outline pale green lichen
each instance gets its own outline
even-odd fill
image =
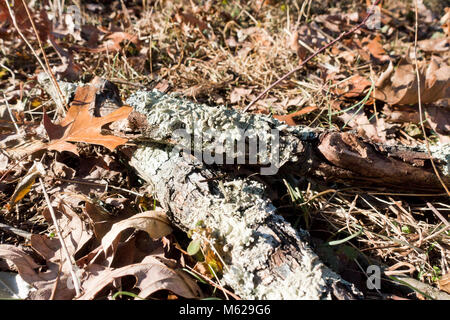
[[[447,176],[450,175],[450,144],[442,144],[438,143],[438,144],[430,146],[430,151],[432,155],[433,158],[440,160],[444,163],[441,167],[442,173]],[[427,147],[423,146],[423,152],[425,152]]]
[[[229,181],[215,182],[216,188],[210,188],[202,176],[195,173],[195,168],[204,168],[202,162],[197,158],[184,155],[178,149],[166,144],[140,145],[133,155],[130,163],[152,186],[153,192],[161,199],[167,197],[164,201],[169,204],[177,199],[182,199],[183,210],[178,213],[184,228],[196,231],[199,220],[212,231],[212,243],[220,242],[224,249],[226,265],[223,271],[223,283],[231,286],[239,296],[245,299],[309,299],[330,298],[328,284],[324,274],[335,281],[340,281],[338,276],[328,272],[311,249],[305,245],[300,245],[298,258],[292,266],[290,259],[277,266],[273,266],[276,270],[271,274],[267,269],[273,251],[279,244],[278,236],[267,226],[268,221],[284,227],[293,239],[301,239],[307,232],[293,230],[283,218],[275,214],[275,208],[264,194],[264,186],[260,183],[249,179],[235,178]],[[203,134],[204,130],[198,128],[226,128],[226,132],[239,138],[242,129],[248,127],[257,130],[267,131],[275,128],[286,133],[299,130],[296,134],[301,135],[301,128],[290,128],[267,116],[242,114],[222,107],[210,107],[196,104],[154,91],[136,93],[128,99],[127,103],[146,116],[150,131],[145,133],[152,140],[162,144],[172,135],[174,130],[183,126],[192,133]],[[280,151],[285,161],[293,159],[291,152],[302,142],[294,134],[279,135],[283,146]],[[206,133],[200,149],[207,148],[213,142],[213,136]],[[175,189],[170,184],[180,179],[184,182]],[[194,193],[198,195],[190,199],[189,195]],[[304,135],[311,134],[306,129]]]
[[[155,90],[151,92],[137,91],[127,99],[126,103],[133,106],[135,110],[147,116],[148,130],[143,133],[148,139],[162,143],[170,142],[191,150],[202,157],[207,164],[215,163],[220,164],[224,162],[232,163],[236,160],[241,161],[246,161],[245,156],[249,157],[250,164],[273,164],[278,168],[288,161],[296,161],[297,150],[302,148],[302,141],[316,138],[320,130],[303,127],[291,127],[269,116],[243,113],[221,106],[213,107],[201,104],[197,104],[180,98],[173,94],[165,94]]]
[[[238,178],[221,183],[220,191],[211,192],[186,203],[189,207],[189,213],[183,217],[183,226],[191,230],[196,230],[198,221],[203,221],[204,225],[213,231],[214,239],[209,239],[213,243],[219,242],[226,249],[224,259],[228,265],[224,266],[222,283],[231,286],[239,296],[245,299],[309,299],[330,298],[327,287],[326,273],[330,279],[340,279],[337,275],[328,272],[315,254],[306,246],[301,246],[299,255],[300,259],[296,260],[297,267],[292,267],[287,261],[276,267],[275,274],[264,273],[271,255],[278,244],[276,236],[270,228],[266,226],[267,221],[284,226],[295,240],[303,237],[303,231],[299,233],[288,226],[282,217],[275,215],[275,208],[264,195],[264,186],[258,182],[247,179]],[[154,192],[160,192],[159,183],[170,175],[177,179],[175,170],[182,170],[190,165],[176,165],[187,161],[181,154],[176,155],[166,149],[162,149],[155,145],[146,145],[137,149],[132,158],[131,163],[145,179],[153,185]],[[196,167],[194,163],[191,168],[187,169],[183,179],[189,179],[190,183],[186,184],[186,188],[201,188],[208,183],[198,181],[189,171]]]

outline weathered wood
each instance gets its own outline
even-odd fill
[[[170,150],[162,149],[160,145],[141,145],[133,156],[130,163],[152,187],[152,191],[173,222],[185,231],[198,229],[199,222],[212,231],[210,240],[220,249],[225,263],[223,282],[233,288],[238,295],[245,299],[318,299],[335,297],[342,298],[356,298],[357,293],[350,284],[342,280],[323,264],[307,244],[307,233],[300,230],[296,231],[280,216],[275,214],[275,207],[264,195],[264,187],[260,183],[247,179],[235,179],[228,181],[209,180],[214,177],[214,173],[194,158],[186,155],[172,155]]]

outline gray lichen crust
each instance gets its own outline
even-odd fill
[[[378,148],[354,136],[304,127],[289,127],[269,116],[245,114],[223,107],[211,107],[194,103],[155,91],[149,92],[137,91],[126,102],[146,119],[142,132],[142,138],[129,163],[150,184],[153,194],[167,212],[172,222],[184,230],[196,230],[200,221],[212,232],[207,238],[223,247],[224,271],[222,281],[233,288],[237,294],[246,299],[325,299],[335,297],[343,299],[359,297],[359,293],[354,286],[343,280],[324,265],[308,245],[306,232],[294,229],[280,216],[275,213],[275,208],[264,192],[264,185],[248,178],[223,178],[221,168],[210,169],[204,154],[224,155],[239,161],[240,157],[256,156],[256,162],[250,164],[264,165],[276,158],[277,169],[289,162],[297,175],[310,174],[316,177],[331,176],[337,181],[351,181],[366,180],[372,182],[383,181],[372,169],[374,160],[391,167],[392,181],[402,177],[395,172],[397,165],[402,165],[407,173],[415,172],[413,182],[424,180],[421,169],[414,169],[417,162],[409,148],[405,148],[407,155],[401,150]],[[247,149],[241,155],[239,148],[226,144],[220,149],[221,140],[223,136],[250,144],[255,135],[265,148]],[[442,146],[432,150],[442,172],[448,175],[449,146]],[[436,186],[436,179],[426,179],[424,186]],[[63,91],[73,92],[74,86],[62,86]],[[422,150],[417,159],[428,159]],[[429,178],[431,172],[424,170],[425,176]],[[275,137],[279,144],[272,143]]]
[[[164,143],[168,141],[179,146],[192,148],[193,152],[198,152],[230,157],[234,159],[241,157],[249,156],[248,148],[241,150],[236,150],[235,144],[226,142],[242,142],[254,138],[254,150],[249,155],[255,159],[255,164],[266,164],[271,162],[276,154],[278,168],[288,161],[298,161],[297,155],[303,152],[303,142],[317,138],[320,130],[297,126],[291,127],[269,116],[240,113],[222,106],[213,107],[194,103],[187,100],[178,98],[175,94],[165,94],[155,90],[150,92],[140,91],[134,93],[127,99],[126,103],[134,107],[136,111],[146,115],[148,126],[142,134],[148,139],[157,142]],[[177,136],[177,132],[185,132],[189,139],[183,134]]]
[[[295,151],[302,148],[302,140],[295,135],[301,136],[306,140],[317,136],[313,130],[303,132],[301,128],[289,128],[277,121],[265,116],[254,116],[241,114],[223,107],[215,108],[195,104],[153,91],[136,93],[125,102],[140,113],[146,115],[148,127],[144,135],[153,142],[141,143],[131,158],[130,164],[150,184],[152,192],[169,215],[172,221],[185,231],[196,230],[200,221],[212,231],[210,241],[219,244],[223,248],[224,270],[222,281],[234,289],[237,294],[245,299],[329,299],[333,297],[346,298],[359,296],[352,285],[344,281],[325,266],[306,243],[307,233],[301,230],[296,231],[280,216],[275,213],[275,208],[265,194],[264,184],[245,178],[230,178],[223,180],[214,179],[214,173],[205,166],[198,158],[173,147],[174,143],[173,131],[182,125],[193,134],[204,134],[205,128],[226,128],[227,132],[238,135],[248,127],[262,131],[268,131],[274,128],[286,133],[297,130],[296,134],[286,134],[294,146],[284,148],[285,155],[279,158],[289,161]],[[214,136],[210,135],[203,140],[202,150],[212,143]],[[291,145],[286,141],[282,141],[287,146]]]
[[[306,149],[313,144],[319,142],[320,137],[327,132],[321,129],[298,126],[289,126],[267,115],[242,113],[222,106],[213,107],[201,104],[197,104],[180,98],[175,94],[165,94],[155,90],[153,91],[140,91],[133,93],[127,101],[137,111],[146,115],[147,125],[142,134],[147,140],[163,143],[168,143],[185,148],[190,148],[194,153],[203,155],[204,162],[208,164],[220,162],[224,155],[227,162],[231,157],[231,162],[240,157],[248,157],[246,163],[263,165],[269,163],[279,168],[288,162],[306,164],[312,161]],[[438,144],[430,147],[432,156],[440,172],[445,176],[449,176],[450,158],[450,145]],[[387,150],[395,150],[413,153],[417,152],[422,159],[428,159],[425,147],[421,146],[415,148],[403,146],[382,146]],[[239,142],[250,140],[254,143],[247,143],[244,149],[236,148],[236,144],[226,143],[226,139]],[[208,163],[205,155],[211,155],[212,161]],[[179,131],[186,132],[180,135]]]
[[[248,179],[235,179],[221,183],[209,179],[214,175],[194,158],[189,155],[176,155],[168,149],[161,149],[160,145],[148,144],[139,147],[135,152],[130,163],[151,186],[153,193],[174,222],[184,230],[195,230],[201,220],[212,232],[213,238],[208,240],[220,244],[224,250],[223,258],[225,263],[223,282],[233,288],[238,295],[245,299],[328,299],[339,294],[333,289],[338,285],[345,287],[346,296],[358,295],[352,286],[341,279],[324,265],[304,241],[308,233],[301,231],[296,231],[280,216],[275,214],[275,209],[271,202],[264,196],[264,185]]]

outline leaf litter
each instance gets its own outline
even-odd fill
[[[145,189],[119,160],[119,153],[129,148],[124,134],[105,135],[107,124],[128,116],[129,109],[116,102],[109,110],[96,110],[97,99],[105,88],[98,77],[87,85],[79,86],[65,117],[55,115],[47,97],[33,79],[39,70],[12,26],[7,9],[0,1],[0,37],[5,44],[6,55],[0,57],[0,88],[4,89],[13,117],[0,102],[0,202],[10,203],[11,211],[2,209],[0,217],[6,222],[33,232],[30,248],[7,245],[24,243],[16,237],[0,232],[0,256],[35,288],[32,298],[75,299],[67,266],[37,188],[28,190],[27,175],[34,160],[41,160],[48,173],[44,180],[66,238],[84,292],[78,299],[111,298],[114,293],[125,288],[145,298],[158,295],[158,291],[165,290],[187,298],[198,298],[204,295],[194,281],[179,270],[187,263],[206,277],[212,278],[206,267],[183,252],[188,242],[177,243],[166,222],[147,216],[157,207],[152,198],[140,197],[127,191],[145,193]],[[91,17],[78,23],[68,11],[61,16],[39,2],[30,8],[52,68],[59,79],[88,82],[94,73],[121,85],[120,94],[127,96],[135,84],[171,90],[201,102],[223,104],[240,110],[274,80],[296,67],[305,57],[335,36],[357,24],[365,15],[365,5],[348,6],[344,3],[310,3],[301,8],[292,2],[249,1],[203,2],[199,4],[170,1],[145,10],[137,5],[128,6],[129,20],[119,4],[104,5],[82,4]],[[362,138],[383,143],[415,146],[423,144],[422,132],[413,134],[411,128],[419,124],[414,66],[410,56],[414,36],[410,21],[411,6],[387,3],[381,7],[381,30],[362,29],[310,62],[308,66],[256,104],[254,112],[270,114],[290,125],[301,124],[357,131]],[[358,191],[347,190],[321,194],[327,187],[309,185],[300,189],[314,223],[309,231],[316,238],[324,228],[335,234],[336,227],[354,234],[359,230],[348,224],[357,212],[366,232],[351,243],[389,265],[403,260],[416,266],[415,276],[426,282],[446,288],[448,269],[448,237],[428,214],[422,198],[397,195],[379,195],[380,190]],[[420,81],[427,129],[435,141],[448,144],[448,45],[450,9],[426,4],[419,12],[421,23],[419,42]],[[36,38],[23,7],[13,7],[21,29],[36,48]],[[135,222],[146,218],[148,224],[162,225],[161,239],[153,239]],[[432,253],[427,257],[398,245],[398,237]],[[433,204],[443,213],[449,209],[437,195]],[[406,221],[413,225],[403,229],[412,233],[397,234],[397,227]],[[340,251],[337,256],[349,270],[352,262]],[[279,209],[289,216],[297,209],[287,202],[290,209]],[[14,120],[24,132],[20,137],[15,135]],[[13,197],[14,191],[24,187],[23,197]],[[3,66],[13,71],[14,78]]]

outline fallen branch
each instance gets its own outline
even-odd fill
[[[331,131],[299,126],[291,127],[266,115],[241,113],[224,107],[211,107],[197,104],[155,91],[151,92],[138,91],[126,101],[138,112],[129,116],[130,124],[142,133],[138,141],[149,141],[164,145],[177,146],[178,149],[192,149],[192,153],[206,163],[244,164],[253,163],[262,174],[274,174],[280,169],[301,177],[308,177],[325,181],[340,182],[354,186],[378,186],[410,191],[441,191],[443,186],[429,165],[430,159],[423,147],[412,148],[400,146],[387,146],[363,141],[355,133]],[[435,145],[431,151],[436,167],[446,184],[450,184],[449,163],[450,145]],[[238,143],[245,143],[245,147],[237,150],[234,143],[227,143],[226,138]]]
[[[248,179],[228,179],[224,181],[213,180],[215,173],[188,155],[171,155],[170,149],[163,148],[157,144],[143,144],[133,154],[130,163],[152,187],[152,192],[169,215],[172,222],[185,231],[198,229],[200,224],[211,231],[212,240],[223,254],[222,258],[225,262],[223,282],[233,288],[236,294],[245,299],[319,299],[336,297],[343,299],[358,297],[357,291],[348,283],[342,280],[323,264],[307,244],[305,231],[296,231],[280,216],[275,214],[275,208],[268,198],[264,196],[264,185]]]
[[[224,253],[224,259],[229,268],[224,270],[224,282],[230,286],[244,299],[349,298],[354,298],[359,295],[352,287],[323,265],[308,245],[306,232],[300,230],[296,231],[280,216],[275,214],[275,208],[265,193],[264,185],[251,179],[222,175],[226,170],[226,166],[217,167],[205,165],[205,155],[214,155],[216,161],[227,156],[234,161],[253,158],[263,163],[276,159],[275,169],[286,170],[297,175],[362,185],[393,186],[410,190],[419,189],[439,189],[440,183],[433,173],[423,167],[427,157],[423,150],[377,146],[362,141],[353,134],[326,131],[304,127],[289,127],[276,120],[264,115],[252,115],[241,113],[221,107],[210,107],[193,103],[154,91],[134,93],[127,101],[137,112],[129,116],[130,125],[141,132],[138,149],[133,153],[130,163],[152,187],[152,192],[177,226],[186,231],[197,230],[199,223],[211,230],[215,241]],[[256,149],[249,153],[250,141],[243,155],[236,151],[234,146],[223,145],[222,154],[217,150],[217,142],[222,133],[238,141],[251,140],[255,135],[270,148]],[[279,145],[272,145],[273,131],[278,133]],[[436,160],[440,157],[443,170],[446,159],[436,152]],[[193,156],[188,152],[180,152],[184,148],[192,148]],[[176,135],[181,127],[188,135]],[[258,168],[258,163],[248,168]],[[203,138],[196,141],[198,134]]]
[[[428,167],[428,156],[423,149],[376,145],[361,140],[355,134],[321,130],[298,126],[290,127],[268,116],[242,113],[222,107],[211,107],[194,103],[155,91],[151,92],[137,91],[126,102],[137,111],[129,115],[129,127],[138,132],[137,147],[130,155],[130,164],[149,184],[153,195],[167,212],[172,222],[183,230],[208,236],[225,262],[221,281],[245,299],[319,299],[328,298],[351,299],[361,296],[356,289],[325,266],[309,246],[307,231],[293,229],[282,217],[276,214],[276,209],[267,195],[264,184],[249,177],[258,174],[277,174],[278,170],[304,178],[337,182],[361,186],[379,186],[407,190],[441,190],[440,182]],[[448,164],[449,144],[435,148],[433,156],[445,182],[449,182]],[[233,144],[220,144],[221,137],[229,137],[246,147],[242,151]],[[229,169],[247,169],[247,177],[235,175]],[[254,147],[255,140],[266,148]]]

